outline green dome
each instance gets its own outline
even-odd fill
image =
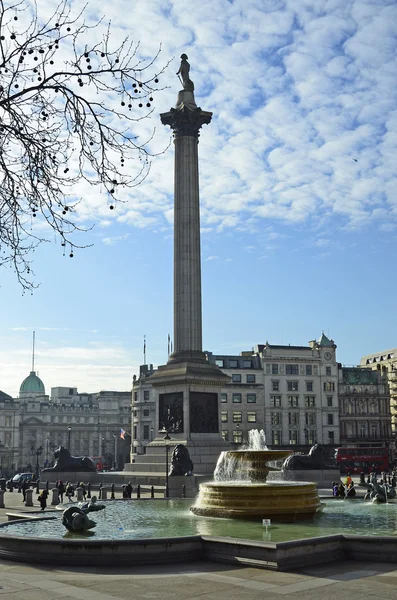
[[[42,380],[38,377],[34,371],[31,371],[28,377],[24,379],[20,387],[20,393],[26,393],[45,394],[45,388]]]

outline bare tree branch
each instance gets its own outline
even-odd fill
[[[159,77],[167,66],[156,71],[154,67],[161,49],[152,59],[144,61],[138,57],[139,44],[133,44],[128,38],[113,48],[111,44],[110,26],[105,27],[101,41],[90,45],[89,41],[103,26],[102,20],[91,26],[84,21],[84,10],[75,17],[64,0],[46,22],[41,23],[36,6],[25,0],[9,3],[0,0],[0,266],[11,264],[23,289],[36,288],[31,269],[31,254],[34,249],[49,238],[36,231],[54,230],[72,258],[74,248],[79,247],[71,237],[75,231],[85,231],[72,216],[78,203],[78,183],[82,181],[101,186],[110,199],[110,211],[120,201],[118,190],[139,185],[148,175],[152,155],[147,148],[153,134],[142,143],[134,134],[136,123],[151,116],[154,93],[159,90]],[[139,168],[130,176],[124,167],[139,159]]]

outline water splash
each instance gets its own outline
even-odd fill
[[[214,472],[214,480],[218,482],[235,481],[249,481],[248,471],[243,473],[240,468],[240,464],[237,458],[225,451],[220,454]],[[253,429],[248,432],[248,446],[243,446],[241,450],[267,450],[264,430]]]
[[[264,430],[252,429],[248,433],[248,450],[256,450],[254,451],[263,450],[268,450],[266,443],[266,438]]]

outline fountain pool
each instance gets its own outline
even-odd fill
[[[397,504],[391,503],[384,505],[366,503],[360,500],[326,500],[323,504],[323,510],[310,521],[286,523],[274,523],[266,529],[260,520],[252,521],[194,516],[191,512],[192,501],[179,499],[161,500],[106,501],[106,510],[94,515],[97,525],[90,536],[67,532],[61,523],[61,513],[52,520],[11,522],[0,527],[0,536],[6,535],[19,536],[25,538],[41,538],[63,540],[78,540],[84,539],[86,543],[102,540],[140,540],[154,538],[172,538],[180,536],[221,536],[256,541],[280,542],[339,534],[347,534],[373,536],[384,536],[397,535]]]

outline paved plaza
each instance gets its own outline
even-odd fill
[[[65,599],[94,600],[211,600],[271,600],[285,596],[300,600],[332,600],[336,599],[369,600],[382,600],[397,599],[397,565],[390,564],[349,561],[307,568],[294,572],[279,572],[237,565],[233,566],[201,561],[174,565],[154,565],[150,567],[133,567],[113,568],[67,567],[63,568],[41,565],[28,565],[0,560],[0,600],[61,600]],[[22,504],[22,494],[5,492],[6,509],[0,509],[0,523],[7,520],[6,513],[14,510],[37,511],[39,508],[34,494],[35,507],[28,509]]]
[[[15,600],[61,600],[66,599],[93,600],[211,600],[269,600],[284,597],[305,600],[327,600],[351,598],[355,600],[384,600],[397,598],[397,570],[394,565],[350,562],[344,563],[333,563],[328,566],[315,567],[298,572],[283,573],[241,566],[231,566],[203,562],[180,564],[174,566],[130,567],[121,569],[69,568],[62,569],[43,566],[29,566],[0,560],[0,599]]]

